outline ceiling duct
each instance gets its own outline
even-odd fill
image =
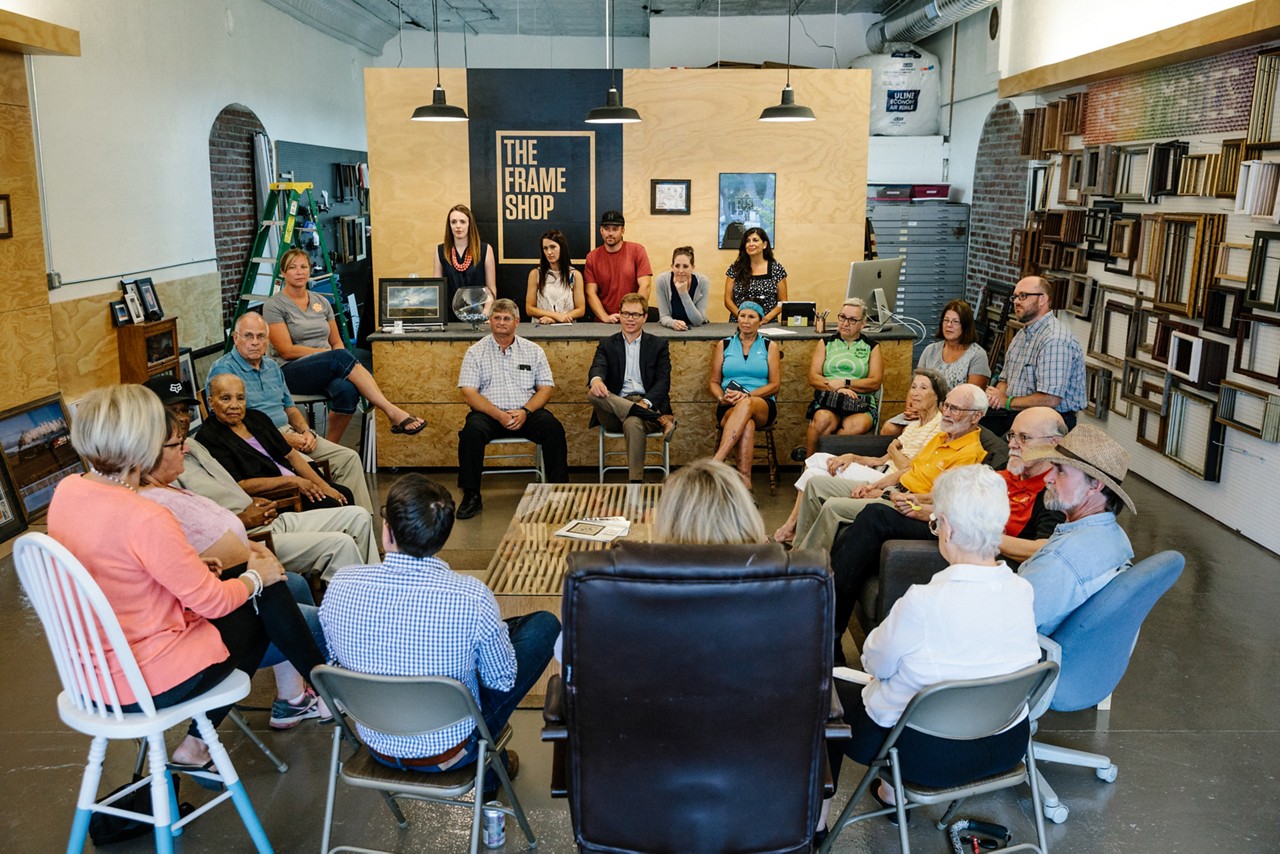
[[[994,4],[997,0],[932,0],[924,6],[912,12],[878,22],[868,29],[866,37],[867,46],[871,53],[882,53],[887,43],[898,41],[914,43]]]
[[[356,47],[362,51],[373,56],[380,56],[385,45],[398,31],[397,26],[351,0],[265,0],[269,4],[301,22],[340,41]]]

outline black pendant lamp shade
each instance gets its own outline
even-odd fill
[[[466,112],[460,107],[447,104],[445,92],[440,83],[438,4],[438,0],[433,0],[433,27],[435,60],[437,75],[437,83],[433,91],[431,104],[417,107],[410,120],[433,122],[464,122],[469,120]]]

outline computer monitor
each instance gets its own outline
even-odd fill
[[[860,298],[866,303],[869,323],[873,328],[884,330],[892,328],[891,320],[903,258],[895,258],[871,261],[856,261],[851,263],[845,299]]]

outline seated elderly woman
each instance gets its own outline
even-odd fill
[[[837,781],[844,756],[863,764],[870,762],[912,698],[921,690],[940,681],[983,678],[1007,674],[1032,665],[1039,660],[1032,587],[996,557],[1010,511],[1005,481],[985,465],[968,465],[941,474],[933,487],[936,527],[940,550],[950,565],[927,584],[913,586],[894,606],[884,622],[867,636],[862,648],[862,664],[871,680],[864,687],[839,678],[834,682],[853,734],[849,741],[827,742],[833,779]],[[1027,747],[1030,721],[1025,717],[998,735],[972,740],[947,740],[906,727],[896,742],[903,779],[921,786],[944,787],[1007,771],[1019,762]],[[892,804],[893,790],[878,780],[872,787],[871,795],[884,806]],[[824,803],[823,820],[831,799]]]
[[[284,362],[282,369],[289,389],[295,393],[326,396],[330,410],[326,438],[339,443],[363,396],[388,417],[393,433],[416,434],[426,426],[425,419],[414,416],[390,402],[380,389],[367,366],[345,347],[329,299],[308,289],[312,261],[307,252],[297,247],[285,250],[280,262],[282,289],[264,302],[263,315],[272,347]],[[368,351],[356,351],[370,364]]]
[[[184,472],[185,422],[179,414],[165,408],[167,437],[157,461],[143,477],[138,494],[168,509],[178,521],[187,540],[210,566],[228,577],[245,566],[250,558],[250,542],[244,525],[237,516],[209,499],[171,484]],[[307,686],[295,666],[286,660],[281,661],[277,650],[263,662],[263,666],[273,665],[277,688],[277,697],[272,706],[269,724],[273,729],[289,729],[306,719],[322,716],[319,699]],[[324,635],[319,626],[318,613],[307,582],[299,574],[287,572],[286,583],[319,649],[325,649]],[[260,604],[262,609],[273,607],[279,602],[274,597]],[[274,518],[275,510],[269,507],[265,512],[268,520]]]
[[[735,472],[727,464],[704,457],[673,472],[664,482],[663,491],[655,509],[653,525],[653,541],[661,543],[723,545],[764,543],[766,539],[764,524],[751,495]]]
[[[236,668],[253,675],[272,640],[302,674],[324,660],[284,584],[285,571],[265,548],[250,546],[246,569],[235,577],[221,577],[196,553],[172,513],[138,495],[142,474],[154,465],[165,441],[165,415],[160,399],[140,385],[120,385],[91,391],[79,402],[71,430],[72,444],[91,466],[88,474],[67,477],[58,484],[48,512],[49,533],[79,558],[113,607],[157,708],[167,708],[214,688]],[[207,776],[212,768],[208,748],[193,726],[172,753],[175,768],[191,773],[200,785],[221,785]],[[113,665],[113,679],[126,711],[138,711],[137,699]],[[209,713],[215,727],[229,711],[229,706]]]
[[[209,380],[209,416],[196,433],[196,438],[235,479],[248,495],[259,495],[285,485],[297,487],[301,494],[303,510],[349,505],[353,494],[344,486],[326,481],[312,468],[307,458],[288,444],[268,416],[247,406],[243,381],[233,374],[217,374]]]
[[[934,371],[916,368],[907,397],[907,405],[918,413],[899,438],[890,442],[887,452],[878,458],[849,453],[837,456],[827,453],[816,453],[805,459],[805,470],[796,482],[797,496],[790,515],[774,535],[775,542],[788,543],[793,541],[803,501],[805,487],[815,475],[829,475],[857,482],[871,482],[886,474],[906,469],[910,461],[940,431],[941,419],[940,405],[950,390],[941,376]]]

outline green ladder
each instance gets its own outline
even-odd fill
[[[324,270],[323,274],[309,278],[308,287],[313,291],[324,296],[332,305],[337,326],[345,348],[351,349],[353,345],[348,316],[337,277],[332,270],[322,231],[316,226],[301,227],[298,223],[298,210],[304,196],[306,205],[314,217],[317,211],[312,198],[312,182],[280,182],[270,184],[270,189],[245,271],[231,326],[232,330],[240,317],[253,306],[266,300],[282,287],[280,258],[288,248],[301,248],[302,235],[314,232],[318,238],[320,259]],[[280,228],[279,238],[275,243],[275,255],[270,255],[274,228]],[[224,352],[230,352],[232,340],[228,334],[224,346]]]

